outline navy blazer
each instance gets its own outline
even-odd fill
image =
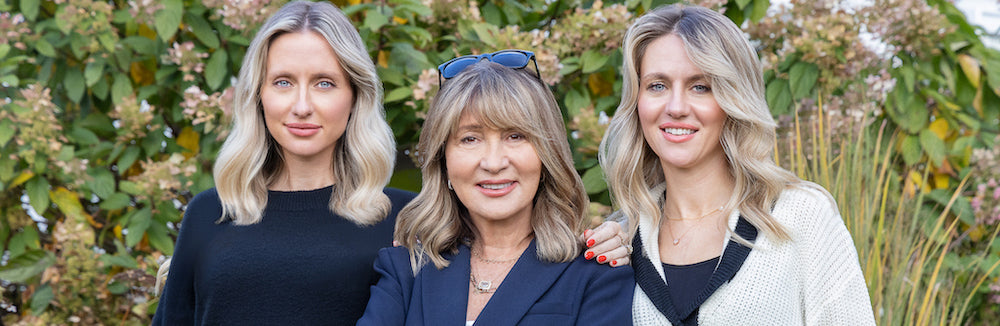
[[[534,239],[511,269],[505,279],[476,319],[475,325],[543,325],[548,326],[581,324],[588,325],[632,325],[631,306],[635,284],[631,266],[611,268],[579,257],[568,263],[546,263],[537,259]],[[385,326],[390,325],[465,325],[470,282],[470,249],[462,244],[457,255],[445,255],[451,265],[439,271],[431,262],[413,276],[407,249],[403,247],[384,248],[379,251],[373,268],[382,277],[371,289],[371,296],[364,315],[357,325]]]

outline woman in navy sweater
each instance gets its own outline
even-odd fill
[[[198,195],[188,204],[166,283],[154,320],[153,325],[292,325],[353,324],[363,312],[371,284],[377,279],[371,268],[377,250],[390,245],[396,212],[412,198],[412,193],[384,188],[394,167],[395,144],[382,107],[382,87],[374,65],[352,23],[330,3],[291,2],[264,23],[247,50],[236,86],[233,130],[224,143],[214,167],[216,187]]]

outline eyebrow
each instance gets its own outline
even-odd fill
[[[644,75],[639,79],[640,83],[650,80],[664,80],[671,81],[672,79],[665,74],[658,72],[654,72],[656,73],[651,73]],[[696,74],[698,75],[691,76],[685,79],[688,82],[700,80],[710,80],[706,74]]]
[[[347,78],[342,78],[342,75],[337,73],[316,72],[310,75],[310,79],[320,79],[325,78],[335,80],[347,80]],[[273,73],[267,73],[264,78],[271,79],[286,77],[290,77],[294,75],[286,71],[277,71]]]

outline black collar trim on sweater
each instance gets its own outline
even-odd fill
[[[693,301],[681,307],[674,307],[669,294],[668,286],[659,275],[649,258],[644,254],[641,234],[637,234],[633,240],[634,251],[631,257],[633,264],[636,282],[655,306],[673,325],[684,325],[683,319],[695,312],[719,287],[732,279],[739,270],[752,249],[731,239],[726,248],[718,267],[706,286]],[[757,238],[758,230],[740,215],[735,231],[737,235],[752,243]]]

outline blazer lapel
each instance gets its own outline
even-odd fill
[[[522,254],[492,297],[476,319],[476,325],[516,325],[534,304],[552,285],[562,274],[570,263],[547,263],[539,261],[537,257],[535,240],[533,240]]]
[[[419,277],[423,278],[422,300],[425,325],[465,325],[466,310],[459,307],[468,307],[468,300],[470,268],[470,252],[468,247],[464,245],[459,245],[457,254],[449,259],[449,266],[439,271],[430,263],[424,267]]]

